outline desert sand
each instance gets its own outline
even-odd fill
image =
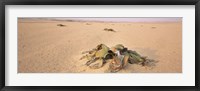
[[[102,68],[98,69],[91,69],[84,64],[88,61],[86,60],[78,60],[84,55],[80,54],[84,51],[90,50],[95,47],[99,44],[103,43],[110,47],[111,47],[117,44],[122,44],[129,49],[137,51],[140,55],[145,56],[151,59],[158,61],[154,67],[144,67],[140,65],[134,64],[129,64],[123,69],[117,73],[181,73],[182,71],[182,22],[147,22],[149,23],[141,22],[128,23],[120,22],[122,23],[110,22],[97,22],[61,21],[25,19],[18,19],[18,73],[106,73],[108,69],[108,62]],[[117,32],[111,32],[102,30],[105,28],[112,28]],[[60,27],[56,24],[62,24],[67,26]]]

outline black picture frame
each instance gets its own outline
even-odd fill
[[[0,27],[1,31],[0,32],[0,45],[1,43],[0,50],[0,87],[1,91],[30,91],[34,90],[45,91],[72,91],[87,90],[94,91],[92,90],[101,91],[103,90],[108,91],[112,90],[119,91],[123,90],[130,91],[161,91],[159,90],[166,91],[170,91],[168,90],[175,91],[198,91],[200,90],[199,86],[200,84],[199,77],[200,64],[199,60],[199,56],[198,54],[200,50],[199,49],[200,23],[200,0],[1,0],[0,3],[0,23],[1,21]],[[5,45],[5,17],[5,6],[8,5],[195,5],[195,86],[115,86],[117,87],[109,86],[104,87],[102,86],[74,86],[5,86],[5,55],[6,51],[5,50],[6,46]]]

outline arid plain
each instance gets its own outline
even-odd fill
[[[101,22],[89,21],[91,22],[83,21],[60,21],[44,19],[22,19],[18,18],[18,73],[106,73],[108,69],[108,62],[102,68],[96,69],[91,69],[85,65],[87,60],[79,60],[83,54],[80,54],[84,51],[90,50],[95,47],[99,44],[103,43],[110,47],[118,44],[122,44],[129,49],[137,51],[141,55],[146,56],[151,59],[158,61],[154,67],[144,67],[140,65],[132,64],[127,64],[129,65],[117,73],[181,73],[182,71],[182,22]],[[104,31],[104,28],[110,28],[115,30],[117,32]],[[61,24],[66,25],[62,27],[56,25]]]

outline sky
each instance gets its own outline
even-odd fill
[[[54,19],[63,20],[75,20],[90,21],[97,21],[112,22],[175,22],[182,21],[182,17],[166,17],[152,18],[153,17],[149,18],[143,18],[140,17],[136,18],[56,18]]]
[[[122,18],[116,17],[117,18],[111,17],[113,18],[106,17],[108,18],[102,17],[104,18],[98,17],[94,18],[90,17],[92,18],[85,17],[79,18],[81,17],[19,17],[22,19],[41,19],[56,20],[70,20],[85,21],[94,21],[109,22],[180,22],[182,21],[182,17],[148,17],[150,18],[146,17],[145,18],[139,17]]]

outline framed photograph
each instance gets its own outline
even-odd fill
[[[1,1],[1,43],[1,71],[1,91],[32,90],[38,89],[43,90],[103,90],[107,91],[112,90],[133,90],[140,91],[147,90],[158,91],[162,90],[183,91],[195,91],[199,90],[199,56],[198,58],[199,47],[198,39],[199,33],[199,18],[200,4],[199,0],[135,0],[131,1],[127,0],[111,0],[107,1],[103,0],[87,0],[83,1],[79,0],[48,0],[35,1],[13,0]]]

